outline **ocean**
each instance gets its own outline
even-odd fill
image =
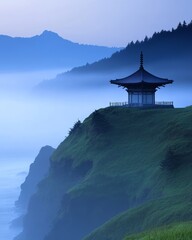
[[[21,229],[11,228],[10,229],[10,224],[12,220],[19,216],[19,212],[16,211],[14,204],[17,199],[19,195],[20,189],[20,185],[24,180],[27,174],[28,168],[29,168],[30,160],[28,159],[12,159],[0,158],[0,239],[5,240],[11,240],[18,234]]]

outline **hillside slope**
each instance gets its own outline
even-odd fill
[[[28,212],[25,218],[23,233],[16,239],[23,240],[60,240],[64,239],[75,240],[80,240],[97,228],[104,225],[86,239],[105,240],[119,240],[129,234],[165,224],[179,221],[190,220],[192,215],[190,211],[191,207],[192,171],[192,107],[182,109],[145,110],[121,108],[108,108],[99,110],[90,115],[82,124],[78,122],[70,132],[69,136],[63,141],[53,154],[49,176],[40,183],[38,191],[31,200]]]
[[[125,240],[166,240],[179,240],[183,239],[188,240],[192,239],[192,222],[186,222],[186,223],[170,225],[170,226],[159,228],[154,230],[150,232],[146,232],[141,234],[136,235],[125,238]]]

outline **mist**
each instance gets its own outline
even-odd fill
[[[1,114],[0,123],[1,127],[0,140],[1,150],[0,154],[3,156],[34,156],[42,146],[49,145],[56,147],[68,135],[68,131],[78,119],[82,121],[96,109],[109,106],[109,102],[127,101],[127,95],[126,91],[110,84],[107,75],[104,80],[96,76],[89,76],[89,80],[79,77],[78,82],[78,88],[76,83],[72,83],[70,87],[62,88],[62,91],[51,91],[50,88],[48,92],[33,94],[34,87],[43,80],[51,79],[63,70],[58,70],[52,71],[26,72],[20,73],[8,73],[0,75],[0,104]],[[157,91],[156,97],[156,101],[174,101],[174,107],[184,107],[191,104],[191,95],[190,88],[184,86],[180,86],[175,83]]]
[[[63,111],[62,106],[59,102],[54,103],[50,100],[42,101],[40,98],[32,97],[31,90],[35,85],[44,79],[54,77],[59,70],[57,69],[53,71],[25,72],[15,73],[4,73],[0,75],[0,103],[1,115],[0,122],[1,128],[0,139],[1,150],[0,155],[8,157],[15,156],[36,156],[34,155],[42,145],[49,144],[57,145],[60,139],[57,136],[58,130],[61,120],[58,116]],[[58,128],[54,130],[55,126]]]
[[[51,79],[56,76],[56,74],[62,71],[58,69],[54,71],[24,72],[18,73],[6,73],[0,75],[0,105],[1,113],[0,124],[1,128],[0,137],[0,145],[1,147],[0,156],[13,157],[35,157],[40,148],[45,145],[49,145],[56,147],[68,134],[69,130],[78,119],[82,121],[93,111],[98,108],[108,106],[110,99],[110,91],[115,90],[108,85],[108,90],[104,84],[100,89],[88,88],[77,90],[73,90],[73,88],[68,88],[61,93],[53,92],[34,94],[33,90],[36,85],[43,80]]]

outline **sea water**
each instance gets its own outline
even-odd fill
[[[18,197],[20,190],[20,185],[24,180],[26,176],[30,162],[30,160],[28,159],[12,159],[0,158],[0,239],[3,240],[11,240],[19,233],[20,229],[16,228],[10,228],[11,221],[18,217],[20,213],[16,211],[15,206],[14,204]]]

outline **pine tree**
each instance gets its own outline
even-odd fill
[[[182,25],[180,21],[179,23],[177,29],[181,29],[182,27]]]
[[[144,42],[146,42],[150,39],[146,36],[144,40]]]
[[[80,129],[81,125],[81,121],[79,119],[69,131],[69,135],[70,135],[76,132]]]
[[[183,21],[183,27],[186,28],[187,26],[186,21]]]

